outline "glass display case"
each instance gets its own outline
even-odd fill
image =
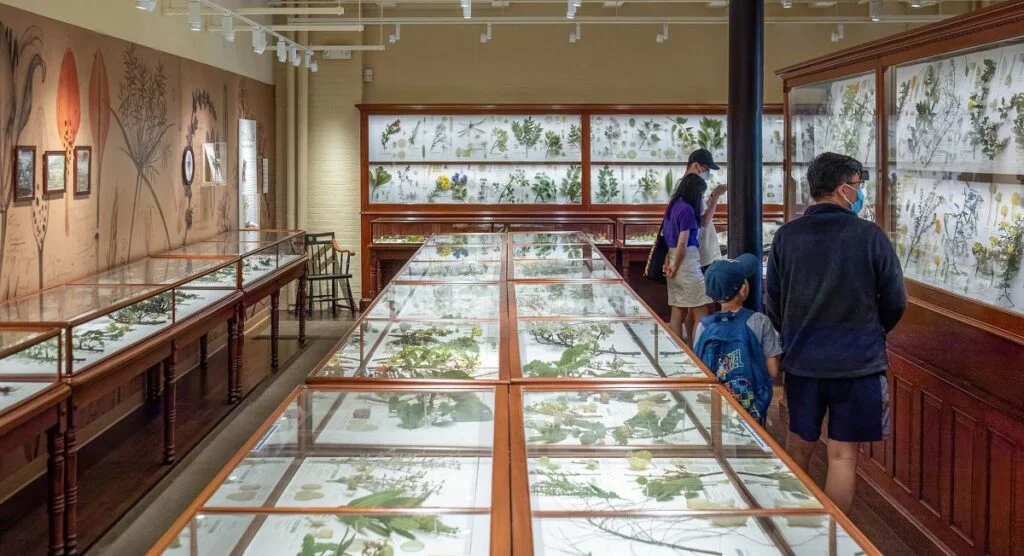
[[[501,298],[501,288],[496,284],[396,284],[391,285],[379,295],[372,308],[366,313],[367,318],[380,319],[455,320],[476,319],[497,319],[499,315],[499,306]]]
[[[878,187],[876,84],[876,75],[872,72],[863,74],[794,87],[788,93],[789,110],[791,117],[791,146],[790,181],[795,186],[792,202],[792,215],[799,216],[813,202],[806,177],[806,168],[816,155],[826,152],[833,152],[850,156],[861,162],[868,175],[863,185],[866,199],[860,217],[875,222]]]
[[[885,91],[893,96],[888,117],[889,200],[892,226],[890,234],[906,276],[920,283],[1024,315],[1024,274],[1020,271],[1024,249],[1024,187],[1020,179],[1024,162],[1024,43],[1016,40],[893,66],[886,73]]]
[[[64,357],[64,371],[67,376],[80,373],[109,357],[141,341],[167,330],[208,305],[210,298],[229,295],[236,290],[206,289],[182,285],[174,287],[151,285],[63,285],[0,303],[0,329],[29,326],[50,326],[63,328],[63,352],[41,351],[35,356],[48,362]]]
[[[647,316],[648,312],[635,295],[622,281],[617,282],[532,284],[517,283],[514,287],[515,307],[518,317],[630,317]]]
[[[622,218],[617,221],[622,230],[621,241],[621,245],[625,247],[648,247],[652,245],[656,239],[662,222],[662,218],[652,217],[646,217],[642,218]]]
[[[512,403],[522,407],[522,423],[513,423],[527,448],[522,459],[513,454],[512,464],[523,470],[528,496],[513,498],[514,518],[530,522],[533,555],[573,553],[632,554],[728,553],[733,554],[853,554],[876,553],[860,532],[850,535],[849,523],[807,478],[774,453],[775,449],[718,385],[693,385],[679,388],[585,388],[529,387],[513,390]]]
[[[295,263],[304,257],[303,235],[299,234],[280,241],[267,241],[245,242],[234,241],[212,242],[199,242],[168,251],[154,256],[154,258],[178,258],[187,259],[210,258],[233,259],[239,260],[242,287],[249,287],[277,271]]]
[[[369,115],[368,123],[366,182],[369,188],[366,197],[370,204],[581,204],[583,199],[581,117],[577,115],[550,114],[413,115]]]
[[[496,427],[507,426],[507,395],[500,387],[435,390],[408,390],[392,387],[375,389],[298,389],[284,409],[273,415],[219,475],[209,493],[194,503],[171,532],[162,539],[159,551],[165,554],[300,554],[304,555],[429,554],[487,555],[500,553],[500,547],[491,548],[491,537],[508,539],[508,454],[495,450]]]
[[[599,246],[612,245],[615,238],[615,226],[614,221],[608,218],[575,218],[571,220],[548,219],[512,220],[514,219],[505,220],[495,225],[495,231],[512,232],[517,236],[525,232],[580,232],[590,241]]]
[[[259,229],[242,229],[223,232],[203,241],[204,242],[236,242],[249,243],[291,241],[297,240],[300,245],[304,242],[304,232],[295,230]]]
[[[61,330],[56,328],[23,328],[21,329],[0,329],[0,414],[11,410],[56,384],[63,377],[62,362]]]

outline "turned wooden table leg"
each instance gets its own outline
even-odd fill
[[[199,338],[200,360],[200,366],[202,370],[206,370],[208,365],[208,334],[204,334]]]
[[[236,373],[239,359],[237,317],[233,317],[228,320],[228,342],[229,362],[227,370],[228,378],[227,396],[229,405],[236,401],[234,397],[236,379]]]
[[[176,369],[176,342],[171,343],[171,354],[163,361],[164,399],[164,464],[172,464],[175,460],[175,431],[176,409],[176,385],[175,381]]]
[[[48,486],[49,547],[49,556],[60,556],[64,555],[65,537],[64,521],[65,517],[65,461],[66,407],[61,405],[59,409],[60,417],[60,424],[47,432],[48,460],[47,468]]]
[[[65,537],[65,556],[77,556],[77,506],[78,490],[77,465],[78,447],[76,439],[77,427],[77,406],[72,396],[68,401],[67,415],[68,421],[64,439],[66,457],[64,470],[65,504],[65,523],[64,527]]]
[[[306,340],[306,318],[307,314],[305,309],[307,292],[306,290],[307,280],[306,274],[304,272],[299,278],[299,294],[301,301],[300,306],[303,309],[298,312],[299,318],[299,325],[298,340],[300,344],[304,344]]]
[[[279,312],[280,290],[276,290],[271,296],[271,367],[275,372],[279,367]]]
[[[245,321],[246,317],[244,304],[240,303],[238,307],[237,326],[237,356],[235,364],[234,401],[240,400],[242,394],[241,379],[241,374],[244,358],[245,336]]]

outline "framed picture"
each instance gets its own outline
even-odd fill
[[[64,151],[45,151],[43,159],[43,169],[44,173],[43,180],[43,190],[44,194],[64,193],[66,189],[65,176],[66,178],[66,156]]]
[[[190,145],[185,147],[182,157],[182,175],[183,183],[187,186],[191,186],[193,183],[195,175],[195,157],[193,149]]]
[[[17,146],[15,155],[14,176],[15,189],[14,196],[15,201],[33,200],[34,195],[35,181],[36,177],[35,170],[35,157],[36,151],[35,147],[27,146]]]
[[[91,147],[87,146],[75,147],[74,164],[74,191],[75,195],[86,195],[90,193],[91,187]]]
[[[204,165],[204,183],[207,185],[223,185],[227,183],[227,143],[203,143]]]

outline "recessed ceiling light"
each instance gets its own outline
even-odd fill
[[[793,3],[792,0],[781,0],[781,3],[782,7],[787,9],[792,7]]]

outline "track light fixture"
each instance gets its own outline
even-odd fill
[[[869,17],[872,22],[879,22],[881,18],[882,12],[882,0],[870,0],[869,7]]]
[[[187,12],[191,31],[202,31],[202,25],[201,6],[199,0],[189,0]]]
[[[460,6],[462,7],[463,15],[465,19],[471,19],[472,4],[472,0],[460,0]]]
[[[314,59],[311,64],[309,68],[312,73],[314,73],[318,72],[318,64],[316,60]]]
[[[252,32],[252,45],[253,49],[256,54],[262,54],[265,52],[267,44],[266,33],[265,29],[261,28],[254,28]]]
[[[225,14],[221,16],[221,29],[225,40],[229,42],[234,42],[235,38],[235,33],[233,25],[233,19],[231,15]]]
[[[290,60],[293,65],[297,67],[301,64],[301,59],[298,47],[293,45],[290,50]]]
[[[575,0],[567,0],[567,10],[566,17],[571,20],[575,18],[576,13],[578,6]]]
[[[574,31],[570,33],[569,40],[570,43],[574,43],[581,39],[581,27],[579,23],[576,23]]]
[[[278,40],[276,47],[278,61],[282,63],[286,62],[288,58],[288,49],[286,44],[284,41]]]
[[[153,12],[155,10],[158,0],[137,0],[136,5],[137,9],[142,10],[149,12]]]
[[[669,39],[668,23],[663,23],[661,32],[657,34],[656,39],[656,43],[663,43]]]
[[[486,23],[486,32],[480,35],[480,43],[484,44],[488,43],[492,37],[492,27],[491,23]]]
[[[390,44],[395,44],[400,40],[401,36],[401,26],[400,22],[395,24],[395,29],[394,33],[389,35],[388,39]]]
[[[313,62],[313,58],[312,51],[306,50],[304,53],[304,62],[306,67],[309,68],[311,67]]]
[[[835,30],[831,34],[831,42],[837,42],[841,41],[844,37],[844,24],[840,23],[836,25]]]
[[[791,8],[793,4],[792,0],[781,0],[781,4],[783,8],[787,9]]]
[[[921,0],[908,0],[908,3],[911,8],[918,8],[922,7],[923,4]]]

